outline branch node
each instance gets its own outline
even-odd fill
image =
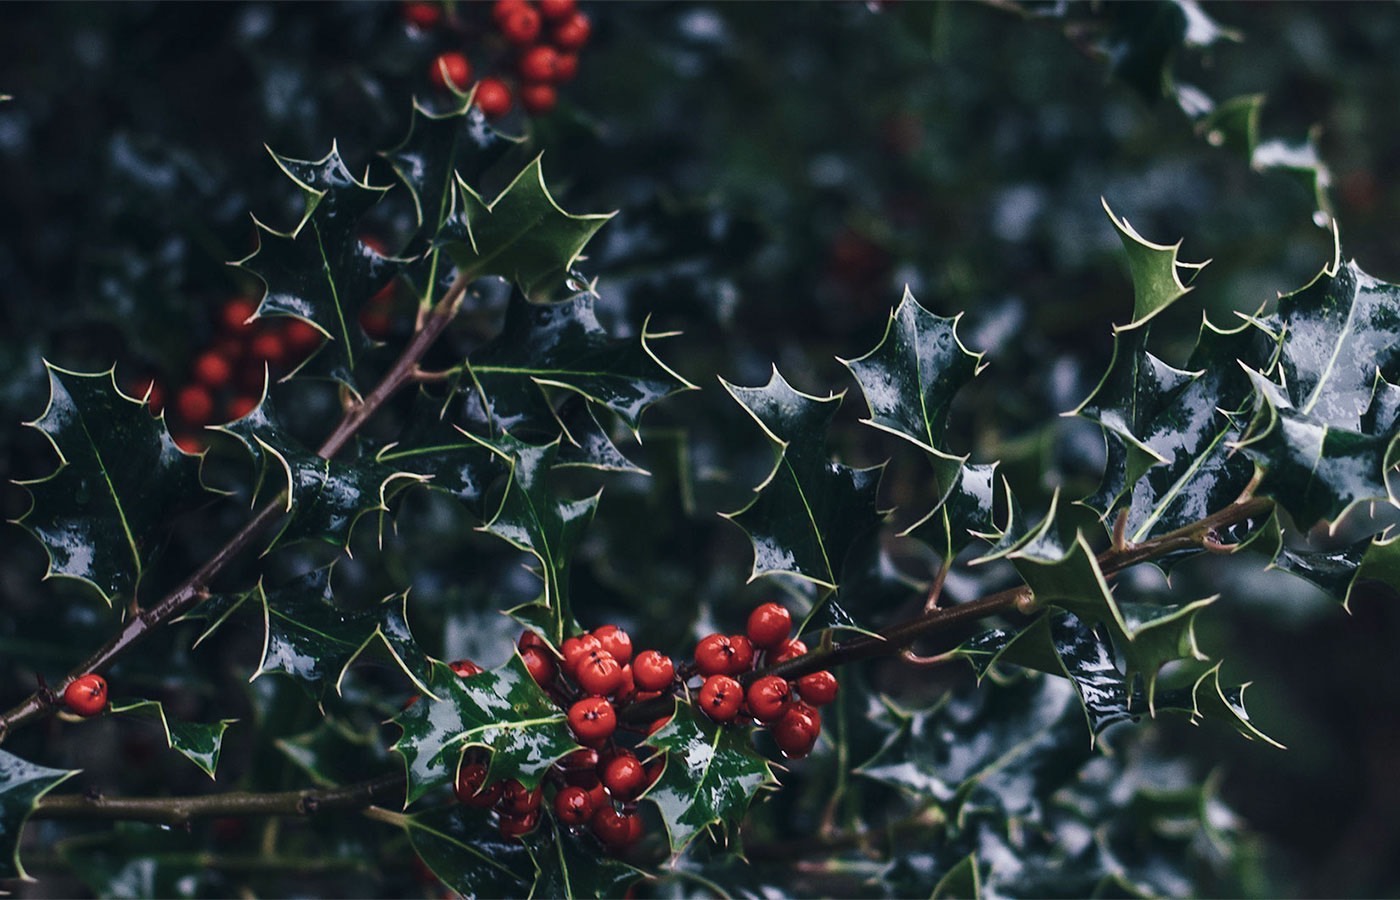
[[[1017,595],[1014,602],[1014,606],[1018,612],[1024,615],[1030,615],[1039,610],[1042,605],[1032,592],[1027,590]]]

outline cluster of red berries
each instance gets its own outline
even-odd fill
[[[496,119],[508,114],[517,99],[528,114],[541,116],[553,109],[558,100],[557,86],[574,79],[578,68],[578,55],[591,36],[591,22],[587,15],[577,9],[575,0],[497,0],[491,6],[491,26],[505,49],[494,54],[502,61],[509,59],[512,73],[487,76],[475,81],[475,103],[488,118]],[[466,53],[451,49],[436,56],[429,65],[428,78],[438,89],[467,92],[474,82],[474,68]],[[412,28],[426,32],[446,23],[442,5],[424,0],[411,0],[403,5],[403,15]]]
[[[252,411],[260,400],[267,375],[276,378],[304,360],[322,342],[323,334],[303,320],[287,317],[251,320],[258,304],[250,297],[240,296],[226,300],[216,311],[216,336],[211,344],[192,359],[184,385],[176,388],[168,413],[174,440],[185,452],[198,453],[206,446],[200,431],[207,425],[238,420]],[[166,387],[154,378],[134,380],[126,386],[134,396],[146,398],[153,416],[166,408]]]
[[[643,731],[628,728],[618,710],[668,693],[689,695],[705,715],[721,724],[749,720],[768,727],[783,754],[794,758],[808,755],[820,734],[820,707],[835,699],[839,683],[829,671],[817,671],[792,681],[776,675],[758,677],[745,686],[739,681],[758,667],[777,664],[807,653],[806,645],[791,637],[792,617],[780,603],[765,603],[751,611],[744,634],[710,634],[699,641],[693,661],[680,664],[653,648],[635,653],[630,635],[611,623],[564,640],[557,652],[532,630],[522,633],[517,650],[532,678],[567,714],[568,725],[582,748],[557,761],[540,787],[531,792],[515,781],[486,783],[487,761],[474,749],[463,758],[456,783],[457,797],[465,804],[495,810],[502,835],[518,837],[537,826],[547,787],[553,789],[552,804],[556,819],[567,828],[588,828],[611,852],[623,852],[644,834],[635,801],[662,775],[665,754],[643,745]],[[471,677],[482,670],[467,660],[451,664],[460,677]],[[669,719],[657,719],[644,728],[648,736],[664,726]]]
[[[89,673],[76,678],[66,686],[63,696],[64,703],[68,710],[80,716],[87,717],[96,715],[106,708],[108,700],[108,687],[104,678],[100,675]]]

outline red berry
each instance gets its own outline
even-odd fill
[[[774,654],[770,662],[779,663],[805,655],[808,651],[807,645],[799,639],[793,639],[784,642],[775,649]]]
[[[499,803],[499,808],[503,815],[524,816],[539,809],[542,798],[542,786],[538,786],[532,790],[526,789],[520,781],[512,779],[504,782]]]
[[[592,817],[590,824],[593,832],[608,847],[615,850],[623,849],[634,842],[632,820],[636,818],[635,813],[619,813],[609,804],[597,810]]]
[[[563,658],[565,671],[571,675],[575,673],[579,665],[591,654],[602,650],[601,641],[590,633],[566,639],[561,646],[561,654]]]
[[[586,790],[581,787],[571,785],[563,788],[555,795],[554,808],[556,816],[561,823],[571,827],[582,826],[588,822],[594,811],[593,805]]]
[[[527,83],[520,88],[520,95],[523,108],[532,115],[542,115],[551,111],[557,103],[557,93],[554,87],[548,84],[538,83]]]
[[[492,20],[498,24],[502,21],[517,8],[528,5],[525,0],[498,0],[493,4],[492,15]]]
[[[519,837],[532,831],[538,824],[540,815],[537,809],[527,814],[520,816],[508,815],[503,813],[500,817],[498,824],[499,831],[505,837]]]
[[[572,80],[577,75],[578,63],[577,53],[560,53],[556,55],[553,80],[557,84],[562,84]]]
[[[219,322],[226,331],[237,334],[246,332],[252,328],[253,324],[248,321],[254,314],[258,304],[249,298],[243,297],[235,297],[225,302],[219,313]]]
[[[429,2],[421,2],[421,0],[412,0],[404,3],[402,9],[403,18],[411,26],[419,30],[428,30],[434,27],[440,22],[442,15],[442,9],[437,3]]]
[[[635,684],[638,688],[648,691],[660,691],[670,686],[674,677],[674,664],[670,658],[653,649],[649,649],[639,653],[632,663],[632,671]]]
[[[750,684],[746,693],[747,705],[754,718],[764,722],[776,721],[784,714],[791,700],[791,687],[788,681],[780,676],[770,675],[758,679]]]
[[[554,679],[556,672],[556,665],[548,652],[537,646],[529,646],[521,650],[520,654],[533,680],[542,687],[546,686]]]
[[[490,786],[485,786],[487,767],[478,763],[471,763],[460,766],[454,790],[459,802],[473,807],[486,808],[494,806],[501,796],[503,788],[501,782],[493,782]]]
[[[536,632],[529,629],[522,630],[520,637],[517,642],[518,648],[523,649],[533,646],[546,650],[548,646],[545,640]]]
[[[568,714],[569,725],[575,734],[584,742],[591,743],[603,741],[612,735],[616,727],[616,717],[612,704],[603,697],[588,697],[574,703],[570,708]]]
[[[599,810],[605,807],[611,807],[611,799],[601,781],[595,777],[593,782],[587,791],[591,807],[595,814]]]
[[[622,666],[620,684],[613,690],[613,696],[618,703],[631,703],[637,692],[631,664]]]
[[[228,359],[214,351],[206,351],[196,358],[192,367],[192,373],[194,380],[214,389],[222,388],[228,383],[232,375],[232,367]]]
[[[507,41],[518,46],[532,44],[540,34],[541,20],[539,13],[532,7],[524,3],[519,3],[506,10],[497,20],[498,28]]]
[[[452,671],[462,678],[469,678],[484,671],[480,666],[470,659],[455,660],[449,664]]]
[[[286,358],[286,348],[279,334],[266,331],[255,336],[249,348],[253,358],[260,361],[264,361],[274,366],[278,365]]]
[[[837,696],[839,684],[835,676],[829,670],[820,670],[801,677],[797,682],[797,686],[803,700],[813,706],[821,706],[832,702]]]
[[[259,401],[255,398],[244,395],[236,397],[229,401],[226,413],[227,421],[236,421],[247,416],[257,408]]]
[[[778,722],[771,729],[774,739],[785,755],[794,758],[804,757],[810,752],[815,743],[820,732],[821,722],[819,713],[804,704],[797,703],[792,705]]]
[[[324,337],[320,331],[307,322],[296,318],[291,318],[283,328],[283,339],[291,354],[296,357],[302,357],[319,347]]]
[[[429,79],[437,88],[445,90],[450,87],[464,92],[471,80],[472,68],[468,59],[464,54],[454,51],[447,51],[436,56],[430,66]]]
[[[699,706],[706,715],[718,722],[728,722],[735,718],[744,699],[744,691],[740,683],[728,675],[716,674],[708,677],[699,691]]]
[[[105,679],[99,675],[89,673],[76,678],[66,686],[63,696],[64,702],[69,710],[81,716],[88,717],[93,716],[103,711],[107,705],[108,689]]]
[[[537,45],[525,51],[518,61],[517,68],[522,81],[548,83],[556,77],[557,52],[551,47],[547,45]]]
[[[204,439],[200,436],[187,433],[179,433],[177,434],[172,434],[172,439],[179,449],[188,454],[195,455],[201,453],[207,448]]]
[[[214,412],[214,401],[208,390],[201,385],[188,385],[177,393],[175,403],[176,412],[183,421],[188,424],[201,426],[211,423]]]
[[[673,715],[669,715],[655,720],[647,727],[647,735],[653,734],[671,722]]]
[[[566,783],[586,788],[590,788],[598,783],[597,768],[599,761],[599,756],[596,750],[589,748],[582,748],[566,755],[556,764],[562,772]]]
[[[635,798],[644,785],[645,772],[642,764],[632,753],[627,752],[618,755],[608,763],[602,777],[602,782],[614,798],[621,800],[630,800]]]
[[[769,602],[755,608],[748,617],[746,633],[755,646],[764,649],[770,649],[787,640],[791,630],[792,621],[791,616],[786,608],[777,603]]]
[[[361,309],[358,319],[359,325],[366,335],[375,340],[383,340],[389,337],[392,332],[392,316],[388,310],[376,307],[367,306]]]
[[[147,404],[149,412],[153,415],[158,415],[164,403],[164,392],[160,384],[152,377],[141,377],[126,381],[123,388],[126,394]]]
[[[537,5],[541,15],[548,20],[558,20],[571,16],[576,8],[576,0],[539,0]]]
[[[608,652],[600,650],[586,655],[576,664],[575,679],[587,693],[601,696],[612,693],[622,686],[623,678],[622,668],[614,657]]]
[[[730,665],[727,674],[734,675],[740,675],[746,673],[752,668],[755,654],[754,647],[750,640],[745,635],[729,635],[730,649]]]
[[[591,635],[599,641],[601,649],[611,654],[619,664],[627,664],[632,658],[633,648],[630,636],[615,625],[605,625],[591,631]]]
[[[474,101],[486,117],[492,119],[500,118],[509,112],[513,101],[509,87],[501,80],[494,78],[483,78],[478,82]]]
[[[591,23],[588,17],[582,12],[576,12],[572,15],[556,25],[552,33],[552,41],[558,48],[568,51],[575,51],[583,47],[587,42],[591,34]]]
[[[698,642],[695,653],[695,661],[701,674],[707,676],[718,674],[724,674],[728,672],[732,649],[727,636],[715,633],[706,636]]]

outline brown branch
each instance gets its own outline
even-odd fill
[[[199,818],[224,817],[305,817],[329,811],[361,810],[384,800],[401,800],[405,784],[404,774],[393,774],[357,784],[337,788],[265,793],[235,792],[185,797],[133,798],[90,796],[83,794],[50,795],[40,799],[33,812],[32,818],[65,819],[114,819],[153,822],[179,827]]]
[[[208,586],[216,576],[249,547],[260,534],[286,511],[286,491],[264,506],[194,573],[153,606],[127,621],[121,630],[55,686],[43,686],[0,717],[0,744],[17,727],[55,712],[66,685],[83,674],[105,671],[117,657],[160,626],[191,609],[208,596]],[[435,304],[393,366],[371,393],[351,406],[318,451],[320,458],[333,458],[351,438],[400,388],[411,382],[423,356],[455,317],[471,278],[460,273],[443,297]]]

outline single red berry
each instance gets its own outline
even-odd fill
[[[648,735],[653,734],[671,722],[673,715],[669,715],[665,717],[657,719],[650,723],[647,729]]]
[[[502,836],[509,838],[519,837],[532,831],[538,824],[540,817],[539,811],[535,810],[524,815],[518,816],[501,814],[498,824],[498,828]]]
[[[623,679],[622,668],[614,657],[608,652],[600,650],[588,654],[576,663],[575,679],[583,690],[591,694],[602,696],[613,693],[622,685]]]
[[[539,13],[532,7],[523,2],[508,9],[497,21],[498,28],[503,36],[508,42],[517,46],[529,45],[538,38],[541,28],[541,19]]]
[[[626,664],[632,659],[633,647],[630,636],[615,625],[605,625],[595,629],[590,633],[599,641],[601,649],[611,654],[619,664]]]
[[[236,421],[247,416],[257,408],[259,401],[252,397],[243,395],[235,397],[228,402],[226,414],[228,421]]]
[[[293,356],[302,357],[319,347],[324,337],[322,333],[306,321],[295,318],[289,318],[283,329],[283,341]]]
[[[635,798],[644,785],[644,768],[640,761],[630,751],[615,756],[607,765],[601,780],[612,796],[620,800],[630,800]]]
[[[754,718],[764,722],[772,722],[778,720],[785,712],[791,700],[791,687],[788,681],[780,676],[769,675],[758,679],[749,685],[746,695],[748,709]]]
[[[529,646],[521,650],[520,654],[533,680],[542,687],[546,686],[554,679],[556,672],[556,664],[546,650],[536,646]]]
[[[637,843],[644,835],[644,827],[641,816],[633,812],[627,816],[629,828],[628,837],[628,845]]]
[[[629,664],[622,666],[620,683],[613,691],[614,700],[618,703],[629,703],[633,701],[637,693],[632,666]]]
[[[504,783],[498,806],[503,815],[523,816],[535,811],[539,808],[542,798],[542,786],[538,786],[532,790],[525,788],[522,783],[515,779],[510,779]]]
[[[776,664],[805,655],[808,651],[807,645],[799,639],[792,639],[781,644],[773,651],[769,651],[774,653],[770,661]]]
[[[578,56],[574,53],[559,53],[556,57],[554,71],[554,83],[559,84],[567,83],[576,77],[578,69]]]
[[[527,628],[523,630],[517,642],[517,648],[524,649],[532,646],[544,649],[548,649],[548,643],[536,632]]]
[[[477,85],[474,102],[488,119],[497,119],[507,114],[512,106],[513,101],[510,89],[504,82],[498,79],[488,77],[480,80]]]
[[[586,788],[588,794],[590,805],[595,814],[599,810],[605,807],[612,807],[611,799],[600,779],[596,778],[591,785]]]
[[[104,678],[100,675],[89,673],[76,678],[66,686],[63,696],[66,707],[71,711],[81,716],[88,717],[96,715],[106,708],[108,697],[108,687]]]
[[[520,92],[522,107],[532,115],[544,115],[551,111],[557,103],[557,91],[551,84],[535,83],[527,83],[521,87]]]
[[[729,670],[725,673],[736,676],[746,673],[752,668],[755,654],[754,645],[745,635],[728,635],[730,650]]]
[[[562,757],[556,765],[566,772],[591,771],[597,767],[599,762],[599,755],[597,750],[589,748],[582,748],[571,752]]]
[[[592,816],[594,809],[588,793],[584,788],[570,785],[563,788],[555,795],[554,808],[556,816],[561,823],[571,827],[577,827],[586,824]]]
[[[210,393],[204,386],[195,384],[184,387],[176,394],[175,408],[181,420],[188,424],[202,426],[211,422],[214,412],[214,402]]]
[[[647,649],[638,654],[632,664],[632,671],[635,684],[638,688],[648,691],[660,691],[670,686],[674,677],[674,664],[670,658],[653,649]]]
[[[727,636],[715,633],[706,636],[698,642],[695,652],[695,661],[701,674],[707,676],[728,673],[733,649]]]
[[[214,351],[206,351],[198,356],[195,360],[192,367],[192,373],[194,380],[213,389],[218,389],[226,386],[232,377],[233,369],[231,364],[227,358]]]
[[[615,850],[623,849],[633,843],[633,828],[631,821],[636,818],[635,813],[620,813],[609,803],[597,810],[590,821],[591,830],[608,847]]]
[[[427,31],[438,25],[442,17],[442,9],[437,3],[418,0],[411,0],[404,3],[401,10],[404,20],[411,26],[419,30]]]
[[[572,15],[576,9],[576,0],[539,0],[537,5],[540,13],[544,18],[552,21],[566,18]]]
[[[237,334],[245,333],[253,327],[253,323],[247,321],[254,315],[258,304],[254,301],[245,297],[235,297],[225,302],[219,313],[219,322],[226,331]]]
[[[575,11],[569,18],[558,23],[554,28],[551,36],[553,44],[560,49],[567,51],[576,51],[580,49],[587,43],[591,33],[591,21],[584,13]]]
[[[706,715],[718,722],[728,722],[735,718],[744,699],[744,690],[737,680],[727,675],[716,674],[708,677],[699,691],[699,706]]]
[[[361,309],[358,319],[358,323],[367,336],[375,340],[384,340],[392,334],[392,315],[388,310],[381,308],[367,305]]]
[[[436,56],[430,66],[429,79],[437,88],[445,90],[452,88],[463,92],[470,83],[472,71],[470,63],[465,55],[456,51],[447,51]]]
[[[666,763],[666,757],[664,753],[660,753],[646,763],[644,767],[644,783],[648,788],[656,782],[660,778],[664,771]]]
[[[461,659],[463,660],[452,661],[449,665],[453,672],[462,678],[469,678],[485,671],[480,666],[470,659]]]
[[[585,634],[566,639],[561,646],[561,654],[563,658],[565,671],[572,676],[576,671],[579,665],[591,654],[602,650],[601,641],[591,634]]]
[[[264,361],[275,367],[283,362],[287,354],[287,349],[280,335],[269,331],[264,331],[254,337],[249,347],[251,355],[255,360]]]
[[[768,602],[757,607],[750,613],[747,623],[746,633],[756,647],[769,650],[788,639],[792,624],[791,616],[786,608],[776,602]]]
[[[536,45],[526,50],[521,56],[517,64],[517,71],[523,81],[546,83],[553,81],[556,76],[557,51],[547,45]]]
[[[584,742],[591,743],[605,740],[612,735],[616,728],[616,716],[612,704],[603,697],[588,697],[574,703],[570,708],[568,714],[569,725],[575,734]]]
[[[812,708],[800,703],[793,703],[783,716],[771,729],[774,739],[785,755],[794,758],[800,758],[806,756],[814,746],[821,729],[820,715]]]
[[[827,669],[807,674],[798,679],[797,688],[803,700],[813,706],[823,706],[833,701],[837,696],[839,684],[835,676]]]
[[[459,769],[454,791],[459,802],[472,807],[487,808],[494,806],[499,800],[502,794],[503,786],[499,781],[486,786],[487,767],[479,763],[463,764]]]
[[[525,0],[497,0],[493,5],[492,14],[492,20],[499,25],[507,16],[515,11],[519,7],[528,5]]]
[[[197,455],[206,449],[206,444],[203,438],[197,435],[182,432],[180,433],[172,434],[172,439],[179,449],[184,452],[191,455]]]

